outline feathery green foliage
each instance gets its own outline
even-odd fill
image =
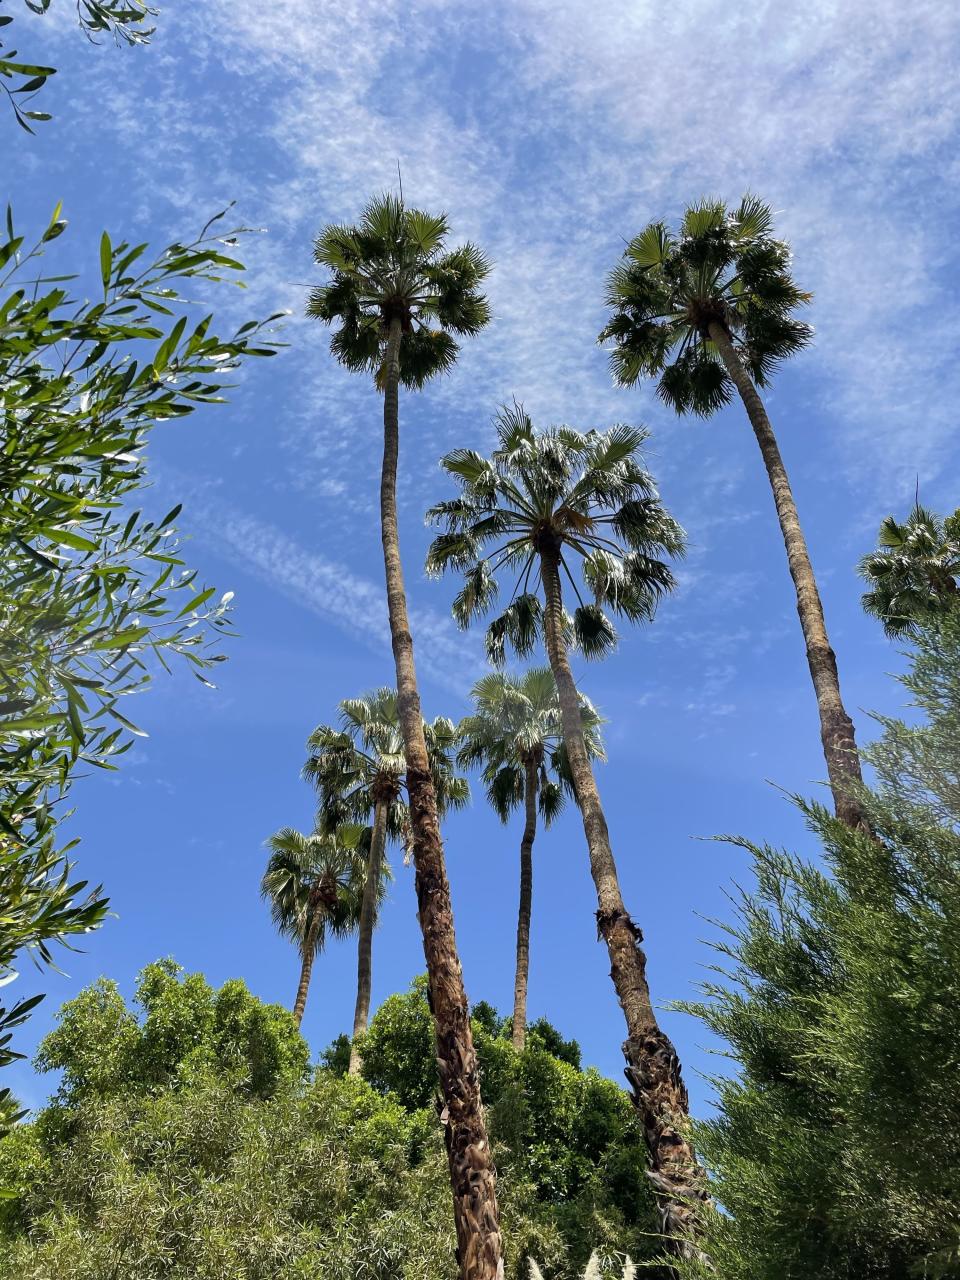
[[[960,510],[942,520],[935,514],[917,504],[903,523],[888,515],[881,524],[878,537],[878,549],[861,559],[858,572],[872,588],[861,597],[865,611],[881,620],[886,635],[893,639],[914,634],[941,614],[960,609],[960,592],[957,581],[960,571]]]
[[[800,804],[823,849],[823,868],[781,850],[739,841],[752,855],[758,887],[738,896],[738,918],[718,947],[726,980],[710,986],[695,1012],[730,1045],[741,1074],[716,1081],[720,1115],[698,1126],[698,1146],[713,1171],[716,1196],[727,1212],[715,1216],[706,1247],[719,1273],[747,1280],[871,1280],[957,1276],[960,1265],[960,1107],[956,1086],[960,1049],[960,793],[960,620],[953,614],[921,633],[905,683],[928,718],[919,728],[886,720],[882,738],[866,751],[880,776],[877,793],[864,799],[872,833],[854,832],[816,805]]]
[[[42,1045],[39,1066],[64,1070],[64,1083],[55,1102],[0,1142],[0,1182],[14,1189],[15,1197],[0,1204],[0,1275],[6,1280],[37,1280],[54,1275],[93,1280],[108,1274],[164,1280],[204,1280],[226,1276],[265,1280],[453,1280],[453,1237],[440,1134],[429,1115],[410,1114],[360,1081],[307,1075],[307,1048],[287,1010],[256,1001],[238,981],[213,992],[198,974],[180,979],[171,965],[148,967],[137,994],[143,1018],[129,1013],[112,983],[98,983],[65,1008],[59,1027]]]
[[[306,1047],[286,1009],[261,1004],[237,981],[213,991],[199,975],[184,976],[168,961],[145,969],[138,988],[139,1016],[127,1009],[114,984],[100,981],[64,1008],[57,1029],[44,1041],[37,1065],[64,1073],[54,1102],[0,1142],[0,1182],[15,1193],[0,1205],[0,1276],[5,1280],[45,1280],[52,1275],[97,1280],[105,1274],[184,1280],[229,1276],[255,1280],[455,1280],[454,1241],[440,1123],[431,1101],[436,1085],[432,1024],[422,981],[375,1016],[368,1040],[380,1035],[381,1067],[394,1046],[398,1082],[412,1066],[430,1080],[422,1094],[402,1101],[387,1088],[320,1069],[312,1078],[306,1070]],[[553,1280],[580,1278],[594,1245],[648,1259],[655,1220],[644,1173],[643,1142],[624,1091],[592,1071],[582,1072],[546,1047],[555,1041],[572,1050],[551,1027],[543,1039],[534,1023],[527,1051],[517,1055],[506,1037],[506,1024],[488,1009],[489,1018],[474,1023],[493,1122],[510,1280],[526,1280],[528,1254],[538,1257]],[[398,1000],[417,1012],[398,1027],[395,1011]]]
[[[314,260],[332,274],[329,283],[311,290],[306,314],[337,327],[331,340],[331,352],[349,370],[372,373],[379,382],[387,331],[392,317],[402,322],[400,380],[407,387],[420,388],[431,378],[450,370],[460,350],[455,336],[473,336],[490,321],[490,309],[479,288],[491,268],[478,246],[468,243],[449,251],[446,246],[449,229],[446,217],[407,208],[401,199],[385,194],[369,202],[357,224],[328,226],[315,241]]]
[[[437,575],[449,568],[463,573],[464,585],[453,604],[454,617],[462,628],[492,609],[498,596],[497,572],[503,568],[515,578],[513,597],[487,630],[487,654],[497,666],[504,662],[508,643],[521,658],[531,653],[542,631],[539,552],[547,542],[559,551],[561,567],[579,601],[570,624],[573,640],[585,657],[602,657],[616,644],[616,632],[604,608],[631,621],[650,621],[662,596],[674,588],[673,575],[662,557],[683,554],[684,532],[660,502],[652,476],[643,466],[639,451],[647,435],[643,429],[624,425],[581,433],[564,426],[538,432],[521,405],[502,408],[495,420],[499,446],[489,460],[469,449],[458,449],[442,459],[442,467],[460,484],[460,496],[431,507],[427,519],[445,528],[428,549],[427,571]],[[585,602],[574,574],[575,569],[592,603]]]
[[[510,1041],[510,1021],[483,1002],[472,1009],[472,1030],[479,1060],[485,1104],[498,1171],[498,1191],[503,1211],[511,1278],[526,1275],[526,1257],[535,1256],[559,1278],[578,1277],[594,1246],[600,1244],[607,1253],[627,1247],[634,1257],[651,1260],[658,1255],[655,1208],[647,1177],[643,1135],[626,1092],[591,1069],[579,1070],[579,1046],[566,1040],[543,1018],[529,1025],[525,1050],[517,1053]],[[419,978],[408,993],[389,996],[374,1017],[363,1041],[362,1074],[375,1088],[400,1101],[408,1110],[433,1109],[439,1092],[426,978]]]
[[[479,765],[490,805],[504,823],[514,809],[523,806],[525,791],[525,769],[529,760],[539,772],[537,796],[540,815],[548,826],[562,808],[565,794],[573,791],[562,736],[559,702],[554,678],[549,667],[534,667],[515,677],[502,672],[489,673],[473,686],[474,711],[459,722],[458,734],[461,744],[456,758],[462,768]],[[592,758],[604,759],[600,728],[602,719],[587,698],[581,695],[582,720],[585,745]]]
[[[628,244],[621,263],[608,276],[606,301],[613,312],[598,341],[611,344],[610,366],[618,384],[631,386],[643,377],[657,378],[660,398],[677,412],[709,416],[731,400],[734,388],[707,331],[714,320],[729,332],[741,358],[758,386],[765,386],[778,363],[809,343],[813,330],[792,314],[812,297],[798,288],[790,275],[790,247],[773,236],[773,211],[755,196],[747,194],[733,211],[720,200],[705,200],[688,208],[678,231],[673,233],[664,222],[653,222]]]

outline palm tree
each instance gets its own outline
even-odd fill
[[[689,1106],[675,1049],[657,1023],[649,992],[641,933],[625,909],[607,826],[583,733],[580,700],[568,658],[571,641],[586,657],[600,656],[616,645],[616,632],[603,606],[633,622],[651,621],[660,598],[675,585],[664,556],[682,554],[684,533],[660,503],[651,475],[643,468],[638,452],[647,432],[625,425],[583,434],[563,426],[538,433],[521,406],[501,410],[495,423],[500,446],[489,460],[466,448],[445,456],[442,466],[460,483],[460,496],[433,507],[427,517],[447,528],[430,545],[427,572],[459,569],[466,579],[452,609],[461,626],[489,610],[498,593],[496,570],[505,566],[517,580],[511,601],[487,629],[487,652],[496,665],[503,664],[507,641],[521,657],[531,652],[541,632],[557,686],[564,740],[575,793],[581,813],[598,900],[597,925],[611,959],[611,974],[627,1023],[627,1073],[644,1127],[651,1163],[650,1173],[663,1201],[665,1232],[680,1252],[691,1249],[695,1201],[704,1194],[702,1175],[683,1123]],[[571,618],[563,607],[563,577],[579,602]],[[591,601],[585,602],[575,575],[576,569]]]
[[[493,1165],[480,1094],[478,1071],[456,939],[434,788],[423,726],[399,545],[396,491],[399,444],[399,387],[417,389],[452,366],[459,350],[455,335],[474,335],[489,321],[489,305],[479,289],[490,268],[481,252],[471,244],[447,250],[447,217],[406,208],[401,199],[385,195],[369,203],[357,224],[328,226],[315,241],[315,260],[332,274],[329,283],[311,292],[307,313],[337,327],[330,344],[334,356],[349,369],[370,374],[383,394],[384,443],[380,490],[380,513],[389,618],[411,809],[411,832],[418,906],[435,1028],[439,1076],[445,1104],[445,1131],[458,1243],[458,1263],[462,1280],[495,1280],[502,1271],[502,1248]]]
[[[536,834],[538,813],[548,827],[562,807],[565,789],[573,785],[563,744],[560,708],[555,679],[549,667],[534,667],[516,678],[500,672],[490,673],[474,685],[472,695],[476,709],[459,723],[459,734],[463,744],[456,757],[461,767],[481,766],[490,805],[505,824],[514,808],[524,808],[525,820],[520,847],[520,883],[512,1038],[515,1049],[523,1051],[525,1040],[533,877],[532,854]],[[601,719],[589,701],[580,694],[580,720],[585,747],[592,758],[604,758],[599,729]]]
[[[372,823],[358,933],[358,979],[349,1073],[359,1074],[361,1063],[359,1041],[368,1024],[372,984],[372,939],[389,872],[386,850],[388,840],[406,840],[409,835],[409,810],[403,796],[406,785],[406,769],[395,689],[381,687],[356,698],[343,700],[339,705],[340,729],[320,724],[307,741],[310,755],[302,773],[319,791],[321,825],[334,828],[344,821]],[[454,771],[453,755],[456,733],[453,723],[444,716],[423,724],[440,815],[468,803],[469,783]]]
[[[872,589],[861,596],[864,610],[882,621],[887,637],[899,638],[914,632],[916,628],[960,607],[957,579],[960,574],[960,510],[943,520],[917,503],[905,522],[899,524],[892,515],[884,519],[879,530],[879,549],[861,559],[859,571]]]
[[[301,969],[293,1011],[298,1027],[302,1020],[315,958],[322,950],[328,936],[345,937],[357,927],[362,880],[362,866],[357,854],[358,831],[303,834],[286,826],[267,840],[270,855],[261,883],[261,895],[269,904],[274,925],[281,934],[297,944],[301,957]]]
[[[821,600],[788,476],[770,420],[759,394],[780,361],[809,344],[813,330],[793,315],[812,296],[800,290],[791,276],[789,246],[773,237],[771,209],[749,194],[732,213],[721,201],[704,201],[687,209],[678,235],[673,235],[663,222],[652,223],[627,246],[621,263],[608,278],[607,300],[614,313],[598,339],[612,341],[611,366],[617,383],[630,386],[644,376],[658,377],[658,395],[677,412],[709,417],[739,393],[756,437],[767,472],[784,541],[820,717],[822,743],[837,815],[854,827],[863,823],[857,788],[862,781],[853,725],[842,701],[835,655],[829,643]]]

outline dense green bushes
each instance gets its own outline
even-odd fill
[[[484,1002],[474,1007],[472,1025],[510,1246],[511,1265],[529,1253],[546,1263],[551,1274],[567,1275],[566,1263],[582,1266],[596,1244],[629,1251],[635,1259],[654,1256],[655,1206],[646,1175],[646,1151],[639,1125],[626,1093],[594,1070],[579,1070],[579,1047],[542,1019],[529,1025],[525,1050],[520,1054],[512,1047],[510,1023]],[[377,1089],[393,1093],[408,1109],[431,1106],[438,1087],[425,979],[418,979],[408,993],[390,996],[380,1008],[363,1043],[363,1074]]]
[[[286,1009],[260,1003],[237,981],[216,990],[167,961],[148,967],[140,977],[133,1013],[113,983],[100,981],[66,1005],[38,1054],[38,1067],[63,1072],[57,1095],[35,1119],[0,1141],[0,1182],[16,1194],[0,1204],[0,1275],[6,1280],[98,1280],[110,1276],[155,1280],[274,1280],[452,1280],[455,1274],[446,1164],[436,1106],[436,1069],[423,980],[383,1004],[364,1043],[365,1081],[343,1076],[334,1065],[310,1072],[305,1044]],[[546,1023],[533,1024],[524,1054],[511,1048],[508,1025],[488,1006],[479,1006],[474,1024],[498,1165],[512,1277],[525,1275],[525,1256],[532,1253],[557,1280],[578,1276],[594,1245],[651,1255],[652,1201],[646,1186],[644,1148],[625,1093],[595,1072],[573,1066],[579,1051]]]

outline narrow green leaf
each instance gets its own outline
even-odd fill
[[[100,245],[100,263],[102,280],[105,296],[108,289],[111,277],[112,251],[111,241],[108,232],[104,231],[101,238]]]
[[[192,598],[180,611],[176,616],[177,619],[184,617],[186,614],[200,607],[215,594],[216,588],[212,587],[205,590],[198,595]]]

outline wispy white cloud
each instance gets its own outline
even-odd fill
[[[224,557],[297,604],[330,623],[389,660],[390,639],[384,591],[382,585],[308,547],[267,522],[236,509],[208,493],[190,521],[208,543]],[[439,685],[463,697],[486,667],[479,638],[459,634],[451,618],[428,608],[411,610],[411,626],[415,636],[418,666]]]
[[[615,390],[595,338],[603,319],[602,280],[628,237],[653,216],[675,217],[686,201],[708,191],[735,197],[748,186],[770,198],[795,249],[796,274],[813,292],[817,345],[785,370],[770,399],[794,477],[830,503],[846,566],[871,525],[922,477],[930,502],[947,501],[955,469],[954,408],[960,394],[954,335],[958,169],[954,141],[960,119],[960,9],[944,0],[917,0],[908,13],[894,0],[814,0],[802,5],[763,0],[739,9],[717,0],[682,0],[668,9],[652,0],[617,0],[598,9],[582,0],[499,0],[480,9],[461,0],[346,0],[205,0],[205,4],[168,7],[152,49],[83,65],[96,87],[85,107],[128,158],[131,190],[143,192],[143,218],[176,226],[235,196],[246,218],[270,229],[251,246],[246,312],[289,307],[292,350],[275,365],[270,428],[277,442],[276,472],[318,501],[322,519],[347,526],[369,519],[376,485],[378,415],[369,387],[336,367],[325,352],[325,333],[300,317],[306,284],[315,278],[310,238],[326,220],[353,216],[371,191],[395,185],[398,160],[409,199],[449,210],[456,235],[479,241],[497,265],[489,283],[496,323],[466,348],[454,374],[405,407],[401,498],[410,519],[438,492],[433,459],[456,443],[486,441],[495,404],[516,394],[540,421],[651,420],[667,495],[689,528],[693,552],[687,582],[733,611],[730,573],[713,568],[737,525],[772,512],[757,499],[758,463],[744,445],[725,452],[723,424],[706,449],[702,428],[676,425],[650,391]],[[149,74],[151,145],[143,146],[143,83]]]
[[[762,191],[781,209],[780,224],[796,245],[798,274],[816,293],[817,348],[796,366],[809,385],[809,402],[836,417],[834,443],[852,481],[872,488],[891,465],[932,476],[944,462],[958,380],[943,267],[953,244],[944,229],[956,212],[955,183],[918,193],[918,166],[958,164],[947,146],[960,118],[960,15],[953,5],[928,1],[911,6],[909,28],[895,0],[752,5],[738,10],[716,0],[688,0],[673,6],[622,0],[598,12],[581,0],[492,4],[480,13],[466,3],[348,4],[211,0],[201,9],[167,14],[168,42],[223,68],[248,88],[243,99],[198,110],[195,95],[179,95],[172,72],[160,110],[161,128],[178,138],[221,133],[213,165],[181,155],[175,194],[183,204],[213,184],[247,194],[274,234],[262,264],[272,283],[303,278],[309,234],[326,218],[351,216],[371,190],[393,185],[399,159],[410,198],[449,209],[458,232],[481,241],[498,264],[490,289],[498,322],[433,398],[441,414],[520,395],[538,417],[582,420],[664,415],[647,396],[614,391],[593,342],[602,317],[602,277],[626,238],[650,216],[675,215],[685,200],[708,190],[734,196],[747,186]],[[274,172],[252,181],[243,164],[250,132],[275,148]],[[351,393],[327,370],[309,388],[314,401],[350,413]]]

